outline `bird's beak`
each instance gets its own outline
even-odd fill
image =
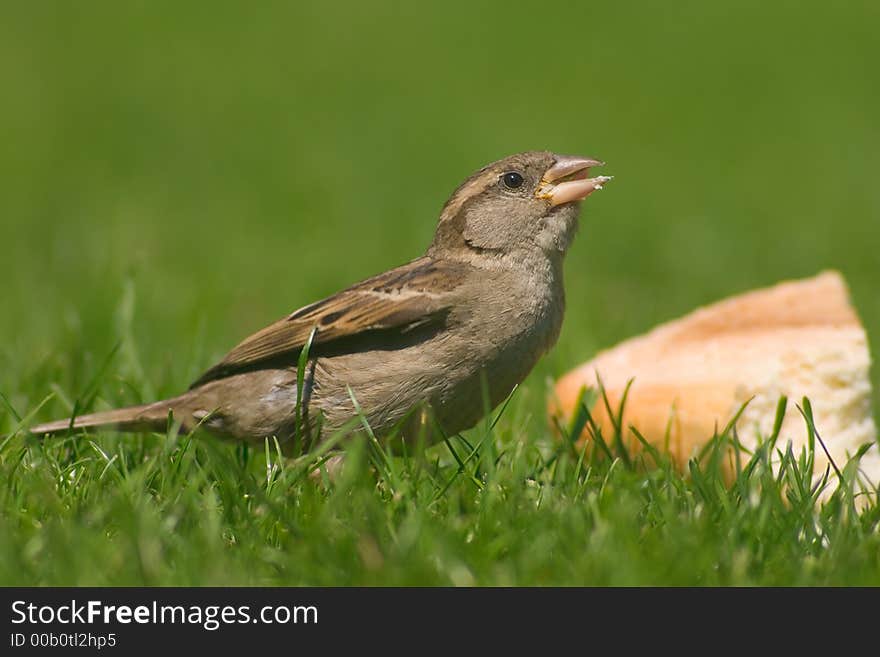
[[[569,202],[583,200],[595,190],[602,189],[604,184],[613,178],[609,176],[601,176],[594,178],[588,178],[590,167],[601,166],[605,163],[594,159],[571,156],[558,156],[555,162],[545,173],[535,193],[536,198],[549,200],[551,207]]]

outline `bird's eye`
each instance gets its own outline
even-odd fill
[[[510,189],[516,189],[522,186],[524,181],[523,177],[520,173],[516,172],[508,172],[502,175],[502,181],[505,186]]]

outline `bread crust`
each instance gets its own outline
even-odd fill
[[[549,405],[551,413],[570,418],[582,388],[603,385],[612,408],[617,409],[628,383],[632,381],[624,411],[625,443],[634,452],[641,446],[629,427],[634,426],[654,446],[665,449],[682,468],[747,403],[736,425],[739,440],[749,449],[772,433],[779,397],[786,396],[790,401],[780,435],[781,445],[790,440],[796,452],[807,443],[806,425],[795,407],[805,395],[810,399],[817,427],[837,465],[841,466],[865,443],[874,443],[861,462],[862,475],[871,482],[880,481],[880,457],[877,450],[869,373],[870,359],[867,336],[849,299],[848,288],[840,272],[826,271],[812,278],[786,282],[725,299],[621,343],[559,378]],[[605,436],[613,432],[612,422],[601,400],[590,410]],[[821,472],[828,464],[824,454],[816,453],[816,469]]]

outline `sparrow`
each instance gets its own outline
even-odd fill
[[[289,454],[338,432],[369,430],[376,436],[402,435],[404,440],[415,440],[418,432],[432,440],[473,427],[491,409],[503,401],[557,341],[564,314],[563,259],[577,231],[580,202],[611,179],[607,176],[589,177],[590,168],[604,164],[596,159],[534,151],[515,154],[487,165],[462,182],[442,208],[433,239],[425,255],[299,309],[246,338],[179,396],[147,404],[78,416],[31,427],[32,434],[43,435],[97,427],[136,432],[166,431],[170,414],[187,433],[201,427],[220,437],[255,442],[274,437]]]

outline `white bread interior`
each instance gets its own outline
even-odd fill
[[[863,443],[873,444],[861,460],[860,475],[868,486],[880,483],[880,455],[876,442],[877,432],[872,413],[869,348],[865,332],[850,302],[846,282],[838,272],[828,271],[809,279],[787,282],[723,300],[615,346],[562,377],[557,383],[550,410],[569,417],[582,386],[597,388],[599,376],[615,409],[629,380],[633,381],[624,412],[623,427],[635,426],[651,443],[667,449],[682,466],[712,437],[716,427],[722,430],[744,403],[751,400],[737,423],[738,438],[748,449],[772,433],[778,401],[783,394],[790,399],[777,447],[790,441],[797,454],[808,438],[806,424],[795,406],[806,396],[812,405],[816,427],[836,464],[842,468]],[[593,414],[607,436],[612,427],[600,401]],[[817,443],[815,472],[822,473],[829,462]],[[626,443],[637,446],[632,434]]]

